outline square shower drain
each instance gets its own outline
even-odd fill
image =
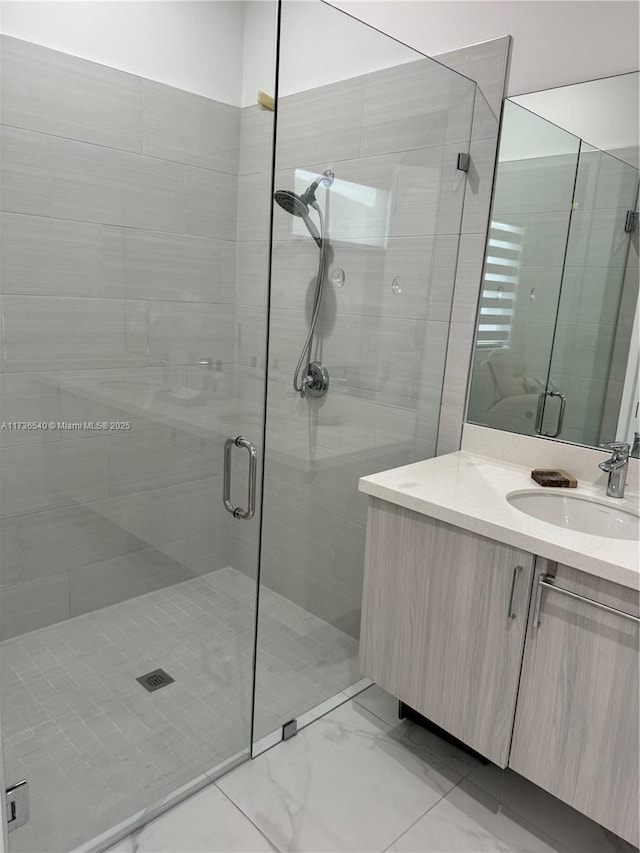
[[[136,679],[147,691],[152,692],[176,681],[162,669],[158,669],[137,678]]]

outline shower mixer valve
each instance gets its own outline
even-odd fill
[[[308,372],[302,383],[301,396],[320,397],[327,393],[329,385],[329,374],[327,369],[321,362],[311,362],[308,367]]]

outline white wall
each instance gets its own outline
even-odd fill
[[[331,0],[331,4],[379,28],[433,57],[460,47],[510,34],[514,38],[507,95],[512,95],[637,70],[639,66],[639,5],[625,0],[490,0],[420,0],[414,3],[403,0]]]
[[[361,22],[318,0],[285,0],[282,7],[279,88],[280,97],[333,83],[422,58],[421,54],[366,26]],[[242,106],[254,103],[259,89],[272,93],[275,56],[275,3],[264,0],[249,0],[245,4],[244,72]]]
[[[638,146],[639,124],[639,73],[618,76],[526,95],[514,98],[515,102],[581,138],[596,147],[605,150]]]
[[[422,58],[418,53],[330,7],[315,0],[286,0],[282,8],[281,40],[280,93],[285,95],[333,83]]]
[[[104,0],[25,2],[18,0],[3,0],[1,8],[0,32],[10,35],[234,105],[240,105],[242,82],[244,3],[231,0],[167,0],[163,2],[111,2]]]
[[[0,31],[235,105],[255,103],[257,89],[273,91],[275,7],[273,0],[168,0],[161,2],[87,0],[83,2],[3,0]],[[414,0],[331,0],[335,6],[431,56],[511,33],[514,39],[508,94],[513,95],[634,70],[639,68],[638,4],[629,0]],[[381,35],[352,25],[346,17],[333,15],[316,0],[289,0],[283,25],[287,63],[281,79],[283,95],[412,59],[413,55]]]
[[[275,69],[277,10],[276,0],[248,0],[243,4],[245,8],[244,15],[243,72],[241,101],[241,106],[248,106],[256,103],[257,91],[263,91],[273,96],[275,88]]]
[[[579,138],[557,125],[541,119],[536,113],[527,108],[523,109],[509,102],[505,107],[503,114],[503,131],[500,141],[499,158],[501,162],[571,155],[577,158],[579,149]]]

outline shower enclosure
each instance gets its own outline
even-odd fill
[[[365,515],[357,477],[434,454],[466,175],[457,168],[457,153],[468,151],[476,84],[321,2],[286,2],[4,3],[1,41],[2,221],[1,467],[0,662],[4,787],[27,781],[9,795],[8,850],[27,853],[99,849],[363,688],[357,657]],[[335,176],[314,189],[323,222],[323,270],[305,217],[292,216],[272,201],[276,189],[300,195],[326,170]],[[301,350],[303,380],[312,361],[326,368],[328,386],[320,396],[291,384]]]
[[[596,447],[617,440],[634,440],[622,427],[626,372],[638,362],[630,357],[638,289],[637,235],[625,220],[637,206],[639,179],[637,166],[598,148],[513,101],[504,104],[501,142],[485,266],[468,419],[474,423],[528,435],[539,435]],[[634,84],[637,103],[637,73],[620,76]],[[631,398],[624,408],[632,414]]]

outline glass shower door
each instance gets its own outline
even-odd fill
[[[254,750],[259,750],[281,738],[283,724],[296,719],[299,726],[363,685],[358,663],[358,643],[367,502],[358,492],[358,479],[363,475],[434,456],[466,174],[457,169],[458,153],[468,151],[476,84],[324,3],[282,3],[272,249],[259,618],[255,697]],[[300,33],[313,34],[313,50]]]
[[[593,146],[516,103],[505,102],[503,128],[485,267],[468,419],[482,425],[593,446],[632,437],[618,424],[623,395],[632,396],[633,366],[628,364],[638,292],[637,251],[631,253],[632,235],[626,220],[637,206],[638,168]]]
[[[252,359],[265,364],[264,309],[267,276],[273,113],[256,105],[255,89],[273,93],[277,3],[97,3],[87,4],[3,4],[1,58],[2,188],[0,494],[2,560],[0,569],[1,713],[6,785],[27,781],[31,820],[8,834],[11,853],[57,853],[94,848],[152,815],[155,808],[206,783],[249,754],[259,518],[234,517],[223,506],[225,442],[241,435],[261,448],[264,387],[251,381]],[[247,510],[248,452],[233,442],[229,508]],[[258,31],[264,49],[252,96],[243,96],[243,44]],[[255,319],[248,363],[246,317]]]
[[[636,210],[638,193],[638,171],[636,167],[582,141],[576,179],[575,201],[568,234],[566,255],[549,374],[548,388],[561,388],[566,398],[566,409],[558,438],[591,446],[630,438],[627,434],[618,435],[618,424],[627,371],[638,293],[638,270],[630,255],[632,231],[627,229],[627,213]]]
[[[552,436],[557,430],[564,404],[562,385],[548,383],[563,276],[568,231],[573,211],[575,186],[580,152],[580,139],[523,107],[507,100],[504,105],[503,124],[484,270],[468,417],[474,423],[528,435],[541,434]]]

